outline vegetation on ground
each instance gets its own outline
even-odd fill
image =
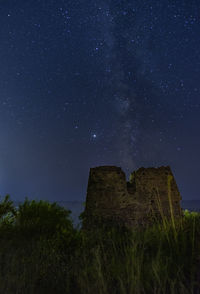
[[[97,230],[88,232],[74,227],[70,215],[70,211],[56,204],[43,201],[31,201],[26,199],[17,209],[7,195],[0,203],[0,293],[13,294],[43,294],[47,293],[80,294],[157,294],[165,293],[184,294],[200,293],[200,213],[185,211],[182,219],[174,221],[163,220],[145,229],[132,231],[122,227],[108,226],[103,226]]]

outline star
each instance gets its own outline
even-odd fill
[[[75,195],[79,199],[84,200],[83,178],[89,166],[101,164],[100,158],[104,158],[102,164],[115,163],[125,169],[129,168],[133,169],[144,165],[149,166],[156,165],[172,164],[177,174],[188,179],[182,183],[182,197],[193,197],[185,193],[192,187],[195,197],[200,197],[198,178],[200,164],[199,149],[200,104],[199,100],[200,88],[200,44],[199,35],[200,25],[198,13],[200,9],[200,1],[172,1],[150,1],[141,0],[131,1],[84,1],[84,5],[74,5],[76,1],[52,0],[44,8],[43,1],[30,1],[22,0],[16,5],[11,5],[9,0],[0,8],[0,15],[4,29],[1,39],[1,51],[0,84],[0,127],[1,135],[0,172],[3,176],[0,193],[7,191],[22,198],[25,192],[31,197],[36,185],[38,195],[48,195],[49,199],[56,197],[54,191],[60,191],[56,195]],[[68,173],[72,181],[76,182],[75,188],[66,179],[66,171],[55,166],[51,169],[46,168],[57,162],[61,162],[69,157]],[[187,176],[187,168],[195,157],[195,163],[191,175]],[[21,166],[19,175],[13,173],[13,166]],[[18,175],[22,179],[27,179],[26,183],[18,184]],[[72,173],[71,166],[79,166],[78,172]],[[49,181],[43,181],[44,173]],[[4,149],[8,155],[3,158]],[[76,187],[80,194],[75,191]]]

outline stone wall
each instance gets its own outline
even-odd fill
[[[170,167],[148,168],[141,168],[135,172],[131,173],[129,182],[126,182],[126,178],[125,174],[120,167],[110,166],[102,166],[90,169],[87,192],[86,203],[83,220],[83,228],[94,228],[100,223],[106,223],[110,222],[131,227],[135,227],[139,225],[145,226],[147,224],[151,223],[154,218],[159,218],[164,217],[168,218],[175,217],[180,217],[182,214],[180,203],[181,197]]]

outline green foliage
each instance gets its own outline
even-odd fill
[[[6,195],[2,201],[0,203],[0,219],[1,225],[10,224],[14,221],[14,217],[16,216],[16,210],[13,203],[10,199],[10,196],[8,195]]]
[[[11,294],[15,293],[30,294],[34,293],[87,294],[165,294],[196,294],[200,293],[200,213],[185,211],[182,219],[178,220],[159,222],[145,229],[132,231],[122,227],[115,227],[107,224],[91,231],[86,231],[74,229],[70,217],[70,212],[54,203],[43,201],[30,201],[26,199],[16,210],[8,195],[0,202],[0,293]]]
[[[50,203],[46,201],[40,201],[38,202],[34,200],[30,202],[27,198],[22,205],[20,203],[16,219],[16,224],[17,228],[25,233],[32,235],[35,234],[42,235],[40,234],[47,235],[64,234],[70,231],[71,233],[73,230],[72,221],[69,219],[70,211],[64,208],[59,206],[55,203]]]
[[[193,219],[197,217],[198,219],[199,213],[197,212],[192,212],[186,209],[185,211],[184,209],[184,216],[188,218],[193,218]]]
[[[13,204],[7,196],[0,205],[1,211],[0,236],[0,293],[4,293],[8,294],[13,293],[68,293],[70,285],[70,270],[76,242],[77,234],[69,217],[70,212],[64,208],[59,206],[55,203],[52,204],[45,201],[30,201],[27,199],[19,206],[17,210],[13,210]],[[5,222],[5,216],[12,212],[12,222]]]
[[[200,249],[200,214],[196,213],[187,215],[178,221],[158,223],[144,230],[136,231],[129,231],[122,228],[117,230],[102,229],[94,232],[90,232],[83,236],[83,240],[80,252],[78,258],[79,264],[76,270],[76,280],[81,293],[92,293],[103,294],[112,293],[121,294],[125,293],[129,294],[142,293],[181,293],[179,294],[199,293],[200,289],[199,273],[200,261],[199,255]]]

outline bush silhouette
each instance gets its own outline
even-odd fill
[[[177,222],[157,223],[143,230],[136,230],[130,231],[122,227],[103,226],[89,231],[74,229],[70,216],[70,211],[56,204],[45,201],[31,201],[27,199],[16,209],[8,195],[0,203],[0,293],[13,294],[13,293],[32,294],[58,293],[63,294],[106,294],[110,293],[117,294],[146,294],[163,293],[186,294],[199,294],[200,284],[199,260],[200,240],[200,214],[185,211],[183,219]]]
[[[31,201],[27,199],[15,209],[13,204],[8,195],[4,199],[0,204],[0,217],[1,215],[0,232],[1,236],[0,241],[0,293],[42,293],[65,293],[70,285],[70,278],[71,260],[74,254],[76,239],[76,233],[70,218],[70,211],[54,203],[50,203],[46,201]]]
[[[16,227],[21,231],[28,234],[36,234],[40,235],[40,234],[52,236],[53,235],[63,234],[73,232],[73,225],[71,220],[69,216],[71,212],[60,206],[55,203],[50,203],[46,201],[40,201],[38,202],[34,200],[30,201],[27,198],[23,203],[19,205],[18,211],[16,217]]]

